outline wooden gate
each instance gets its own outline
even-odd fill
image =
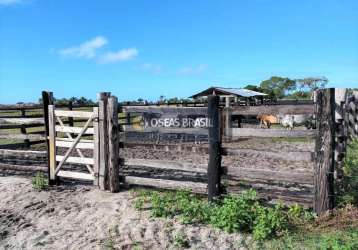
[[[88,180],[93,181],[96,186],[98,182],[97,180],[99,165],[99,129],[98,123],[99,111],[98,107],[94,107],[92,112],[78,111],[57,110],[54,105],[48,105],[49,145],[49,179],[54,181],[58,177],[63,177],[75,179]],[[68,118],[82,118],[86,121],[83,127],[72,127],[64,125],[63,117]],[[86,165],[86,171],[73,171],[72,167],[65,170],[63,168],[66,163]],[[85,156],[84,150],[93,150],[93,156],[90,158]],[[59,152],[58,148],[64,148],[65,155],[57,154],[63,151]],[[93,139],[83,139],[84,136],[93,136]],[[78,156],[74,156],[75,153]]]

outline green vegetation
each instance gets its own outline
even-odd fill
[[[341,231],[325,232],[321,233],[321,232],[316,233],[312,232],[309,233],[305,232],[301,232],[293,234],[287,234],[280,238],[268,241],[264,243],[260,244],[260,249],[270,249],[281,250],[292,249],[313,250],[317,249],[324,250],[351,250],[358,249],[358,228]]]
[[[339,204],[343,205],[348,204],[353,204],[358,205],[358,138],[355,138],[348,144],[346,156],[344,160],[344,173],[343,180],[338,186],[338,195],[339,193],[338,200]]]
[[[32,178],[32,185],[34,189],[38,191],[45,190],[48,186],[48,182],[47,178],[43,173],[39,172],[38,172],[35,177]]]
[[[248,85],[243,88],[249,89],[255,91],[266,93],[270,99],[274,100],[286,98],[287,99],[310,99],[313,91],[320,88],[324,88],[328,82],[328,79],[324,77],[309,77],[301,79],[292,79],[285,77],[273,76],[268,79],[261,82],[259,86],[253,85]]]
[[[180,232],[174,236],[174,246],[180,248],[188,248],[189,246],[189,242],[186,237],[184,233],[182,232]]]
[[[208,203],[205,199],[199,197],[187,191],[168,192],[150,191],[141,191],[137,192],[138,197],[135,206],[138,209],[143,209],[145,203],[149,203],[151,215],[154,217],[165,217],[169,218],[178,217],[183,224],[195,224],[199,223],[208,224],[230,233],[241,232],[253,233],[254,239],[260,241],[284,234],[289,228],[293,227],[297,221],[307,221],[313,219],[313,215],[299,206],[297,206],[289,210],[281,205],[270,207],[263,206],[259,201],[255,191],[250,190],[238,196],[228,196],[222,199],[212,203]]]
[[[335,210],[331,214],[318,218],[311,212],[299,205],[294,205],[287,208],[280,204],[271,207],[265,206],[257,199],[256,192],[251,190],[243,193],[238,196],[227,196],[210,204],[203,198],[185,191],[179,191],[175,192],[169,191],[164,192],[143,190],[140,190],[135,193],[137,196],[135,207],[140,210],[148,209],[153,217],[178,218],[182,224],[207,224],[230,233],[252,233],[254,241],[240,243],[240,247],[244,243],[248,249],[320,249],[331,250],[336,249],[349,250],[358,249],[358,212],[357,208],[350,206]],[[174,243],[176,247],[188,247],[190,242],[186,238],[184,234],[177,234],[174,238]]]

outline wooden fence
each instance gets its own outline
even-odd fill
[[[111,97],[110,93],[100,93],[99,98],[99,140],[97,148],[98,152],[98,170],[94,172],[94,178],[98,180],[97,185],[102,189],[107,189],[113,192],[120,190],[119,184],[147,186],[156,188],[173,189],[186,188],[198,193],[208,194],[209,200],[226,193],[236,193],[251,187],[255,188],[261,197],[270,200],[283,200],[287,202],[295,202],[312,207],[317,213],[321,213],[333,207],[335,202],[334,182],[339,180],[347,139],[357,133],[357,94],[352,95],[342,90],[334,89],[326,89],[317,91],[315,104],[303,103],[295,107],[291,105],[257,106],[253,107],[221,107],[217,97],[210,97],[207,107],[117,106],[115,97]],[[225,123],[229,115],[254,115],[267,114],[313,114],[317,119],[317,130],[296,130],[241,128],[232,128]],[[315,152],[276,152],[268,150],[259,150],[227,147],[223,142],[224,129],[229,129],[232,137],[310,137],[316,141]],[[312,171],[298,172],[287,170],[252,169],[221,164],[223,158],[243,154],[290,161],[300,161],[314,164]],[[21,153],[10,150],[0,150],[0,168],[10,170],[45,170],[51,164],[44,162],[49,152],[27,152]],[[170,117],[183,117],[192,115],[208,118],[210,124],[204,128],[144,128],[142,119],[136,120],[139,113],[156,113],[160,118],[164,114]],[[186,143],[172,143],[153,141],[135,141],[127,140],[126,135],[134,131],[139,133],[182,134],[191,134],[206,135],[208,140],[201,145]],[[131,158],[120,153],[126,150],[142,150],[143,148],[152,150],[150,152],[160,151],[164,152],[207,155],[207,162],[196,163],[174,160]],[[51,104],[51,93],[47,93],[47,103]],[[133,116],[123,115],[122,111],[133,114]],[[48,110],[44,108],[45,118],[48,117]],[[28,162],[29,167],[22,166],[22,162]],[[76,149],[83,144],[79,144],[72,147]],[[49,131],[47,127],[46,137]]]

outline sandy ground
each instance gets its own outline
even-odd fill
[[[52,188],[46,191],[37,192],[32,188],[31,179],[25,177],[7,176],[0,178],[0,249],[7,249],[178,249],[175,245],[175,238],[181,234],[188,240],[190,249],[246,249],[245,247],[250,241],[250,237],[238,234],[228,234],[204,225],[189,226],[183,225],[174,219],[158,219],[150,218],[148,211],[138,212],[133,205],[134,196],[129,190],[114,194],[97,190],[84,184],[66,185]]]

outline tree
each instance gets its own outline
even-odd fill
[[[282,99],[283,97],[296,89],[296,81],[288,78],[278,77],[279,76],[274,76],[269,79],[263,81],[260,83],[260,87],[264,93],[268,94],[268,97],[272,99]]]
[[[311,92],[318,89],[325,88],[328,82],[328,79],[325,77],[309,77],[307,78],[299,79],[295,80],[298,82],[299,87],[301,90],[302,91],[307,91],[307,90]]]

